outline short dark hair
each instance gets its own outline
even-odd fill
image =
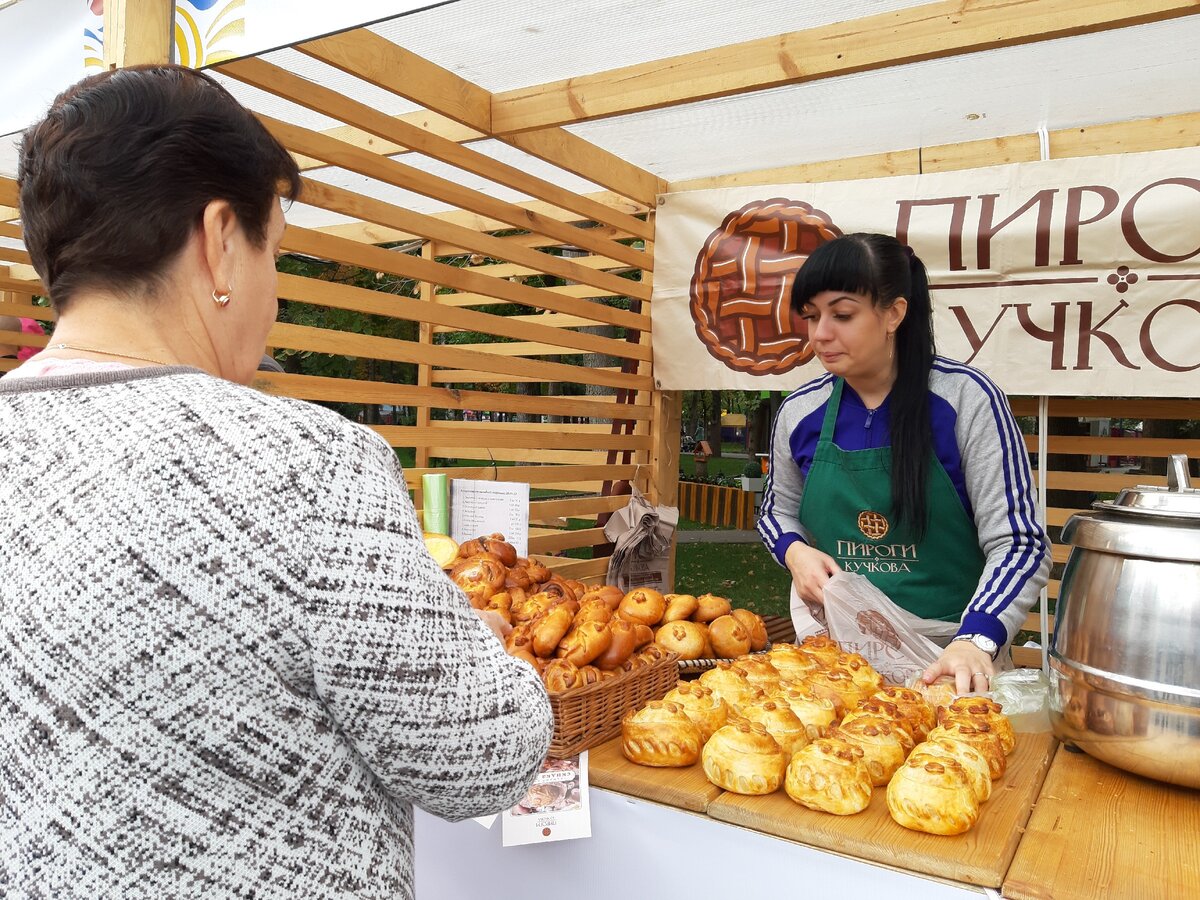
[[[892,387],[890,421],[892,454],[891,477],[894,516],[924,537],[928,523],[928,511],[925,493],[932,440],[928,384],[936,349],[933,328],[931,299],[925,266],[912,250],[890,235],[854,232],[819,246],[803,264],[793,284],[792,307],[798,314],[817,294],[830,291],[868,295],[876,307],[888,308],[901,296],[907,300],[906,315],[896,333],[897,380]]]
[[[296,199],[301,185],[297,163],[257,119],[209,75],[176,65],[152,65],[113,70],[84,79],[57,96],[45,118],[25,131],[19,156],[18,181],[25,244],[54,305],[60,312],[82,286],[144,290],[160,277],[201,221],[206,205],[217,198],[228,201],[252,243],[262,248],[275,198]]]

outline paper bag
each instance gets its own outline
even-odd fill
[[[906,685],[940,657],[942,646],[958,632],[958,624],[921,619],[896,605],[864,576],[839,572],[825,584],[823,613],[830,635],[845,651],[859,653],[891,684]]]
[[[673,535],[678,521],[678,507],[654,506],[634,487],[628,504],[613,514],[604,527],[605,536],[615,544],[609,564],[606,583],[627,591],[640,587],[648,587],[663,593],[670,591],[670,553]]]

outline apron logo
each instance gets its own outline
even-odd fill
[[[880,540],[889,532],[889,523],[883,515],[874,511],[864,510],[859,513],[857,520],[857,525],[861,533],[866,537],[872,540]]]

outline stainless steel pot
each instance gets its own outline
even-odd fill
[[[1186,455],[1171,456],[1167,488],[1141,486],[1121,491],[1116,500],[1093,503],[1094,512],[1074,514],[1063,529],[1063,540],[1072,545],[1061,585],[1054,634],[1050,645],[1051,717],[1055,735],[1095,757],[1128,771],[1187,787],[1200,788],[1200,490],[1190,487]]]

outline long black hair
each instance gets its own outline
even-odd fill
[[[925,266],[911,250],[890,235],[854,232],[824,244],[814,251],[800,269],[793,286],[792,305],[797,314],[815,296],[827,290],[868,295],[876,308],[890,308],[899,297],[907,299],[907,311],[895,335],[897,376],[891,395],[891,481],[894,518],[923,537],[929,524],[926,491],[932,436],[929,407],[929,378],[935,352],[931,302]]]

